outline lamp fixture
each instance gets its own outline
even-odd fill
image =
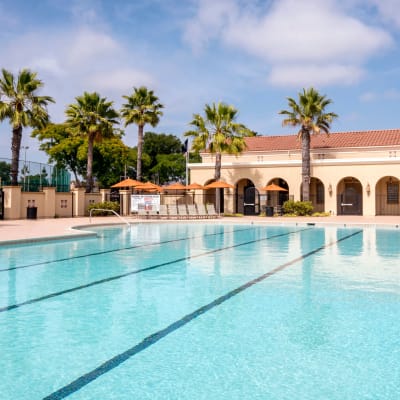
[[[366,186],[366,191],[369,196],[371,190],[370,185],[368,182]]]
[[[333,191],[332,186],[330,183],[328,186],[328,191],[331,196],[332,193],[332,189]]]

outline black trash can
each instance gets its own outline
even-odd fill
[[[267,206],[266,209],[266,216],[269,217],[273,217],[274,213],[274,208],[271,206]]]
[[[27,207],[27,219],[36,219],[37,217],[37,207]]]

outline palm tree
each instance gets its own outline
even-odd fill
[[[196,129],[186,132],[184,136],[192,136],[194,139],[192,145],[193,151],[202,151],[206,150],[215,154],[215,172],[214,177],[217,182],[221,176],[221,169],[222,153],[235,154],[239,154],[246,148],[245,137],[254,136],[255,133],[242,124],[235,122],[238,111],[231,105],[220,102],[216,105],[214,102],[211,106],[206,104],[204,109],[205,117],[198,114],[193,114],[193,120],[189,123]],[[216,203],[218,214],[220,210],[220,190],[216,188]]]
[[[49,116],[47,110],[47,106],[49,102],[54,102],[53,98],[46,96],[38,96],[37,91],[43,86],[43,82],[37,78],[37,73],[33,72],[28,69],[21,69],[16,80],[12,73],[2,68],[2,76],[0,80],[0,121],[9,119],[12,129],[12,140],[11,149],[12,153],[11,170],[11,185],[18,185],[18,170],[23,127],[43,128],[49,121]]]
[[[66,110],[67,119],[66,121],[73,133],[81,135],[87,138],[88,145],[87,164],[87,173],[86,192],[90,193],[93,189],[93,147],[95,141],[100,141],[104,138],[113,136],[115,132],[114,125],[119,123],[117,119],[119,115],[112,106],[113,102],[106,101],[106,98],[101,98],[97,92],[91,93],[84,92],[82,96],[76,97],[76,103],[68,106]]]
[[[192,148],[195,151],[202,151],[206,150],[216,155],[215,164],[215,180],[219,180],[221,176],[221,163],[222,153],[235,154],[239,154],[245,150],[246,146],[244,138],[255,135],[255,133],[242,124],[235,122],[238,111],[231,105],[220,102],[217,104],[213,103],[211,106],[206,104],[204,109],[205,117],[198,114],[193,114],[193,119],[190,123],[195,129],[185,133],[185,136],[190,136],[194,137]]]
[[[283,126],[289,125],[292,126],[301,126],[297,136],[301,140],[302,150],[302,201],[309,201],[310,197],[310,182],[311,178],[310,173],[310,146],[311,134],[319,134],[321,131],[329,135],[330,125],[334,119],[338,117],[334,112],[325,112],[326,108],[333,100],[327,99],[325,95],[321,95],[312,87],[307,90],[303,88],[303,92],[299,94],[299,99],[298,103],[292,98],[287,98],[290,110],[283,110],[278,113],[287,117],[282,121]]]
[[[159,101],[158,97],[154,95],[154,92],[143,86],[138,88],[133,87],[134,91],[130,96],[122,96],[129,102],[122,105],[121,114],[125,121],[125,127],[133,123],[138,126],[137,158],[136,178],[139,182],[142,177],[142,160],[143,138],[144,125],[149,124],[154,128],[159,122],[160,118],[163,114],[161,110],[164,106]]]

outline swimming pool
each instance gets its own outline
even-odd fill
[[[1,399],[223,399],[398,399],[400,395],[400,230],[348,227],[227,225],[217,224],[138,224],[129,229],[122,227],[96,228],[97,238],[0,247],[0,341]]]

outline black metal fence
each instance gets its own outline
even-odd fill
[[[400,215],[400,204],[397,198],[397,202],[392,199],[388,199],[388,197],[386,194],[382,195],[377,194],[376,197],[376,215]]]

